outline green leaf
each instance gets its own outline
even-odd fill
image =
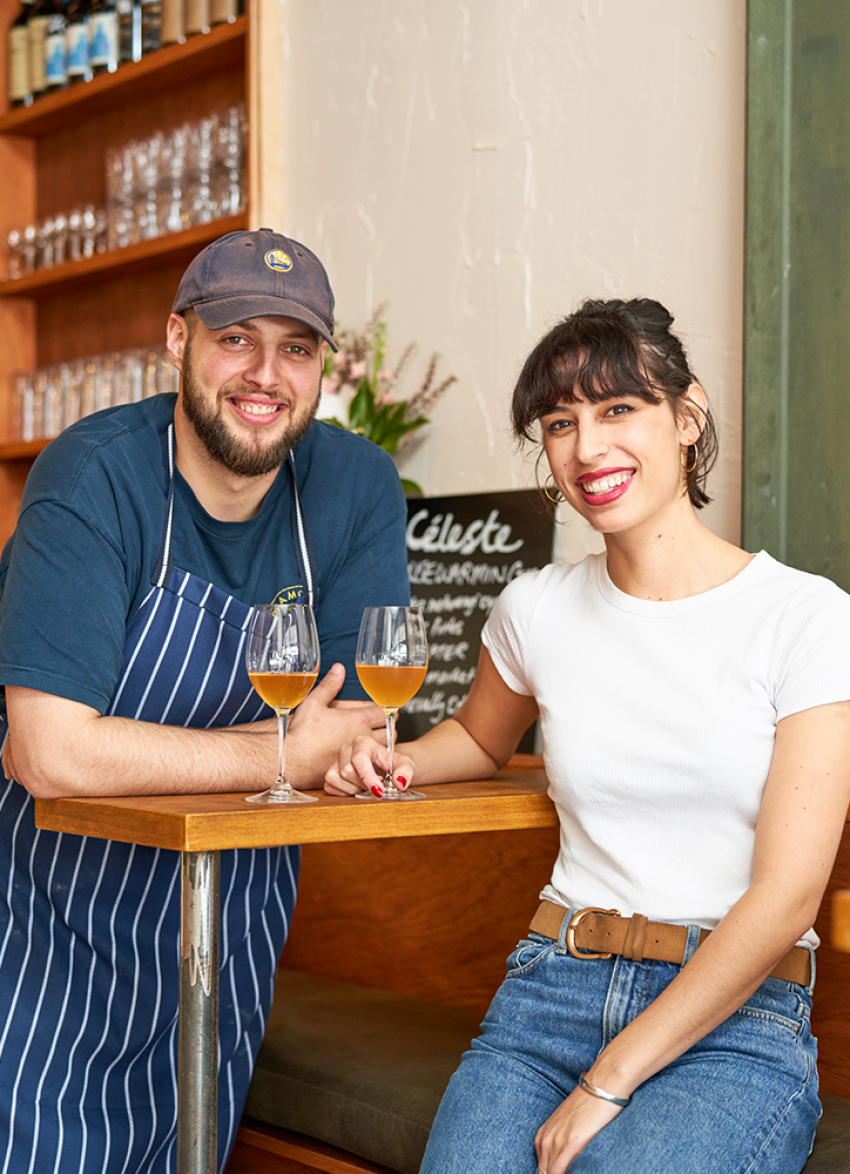
[[[349,423],[352,428],[367,428],[374,417],[374,394],[368,381],[364,376],[360,381],[358,389],[349,406]]]
[[[370,432],[370,438],[375,443],[384,447],[386,443],[392,440],[399,426],[397,420],[403,419],[405,406],[403,403],[398,405],[384,405],[375,416]]]
[[[424,490],[415,482],[409,479],[401,478],[401,484],[405,494],[410,494],[424,496]]]

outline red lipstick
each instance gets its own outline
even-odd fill
[[[583,500],[590,506],[602,506],[617,500],[627,492],[635,475],[635,469],[619,467],[597,470],[583,475],[575,481]],[[608,489],[593,493],[589,492],[585,487],[612,478],[616,479],[619,483]]]

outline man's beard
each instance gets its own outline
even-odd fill
[[[318,410],[319,390],[312,408],[299,422],[287,428],[281,436],[267,447],[253,448],[230,433],[224,422],[220,402],[214,410],[208,409],[205,398],[194,377],[192,369],[190,340],[187,340],[182,363],[182,401],[184,413],[210,457],[233,474],[243,477],[257,477],[266,475],[278,469],[309,428]],[[251,389],[243,387],[244,394],[251,394]]]

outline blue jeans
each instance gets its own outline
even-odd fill
[[[565,950],[566,917],[559,942],[533,934],[508,957],[506,978],[488,1010],[480,1035],[466,1052],[442,1099],[419,1174],[536,1174],[534,1134],[571,1091],[605,1045],[660,994],[681,969],[678,965],[652,961],[578,960]],[[636,1089],[630,1105],[588,1144],[570,1166],[569,1174],[797,1174],[808,1159],[821,1109],[817,1094],[816,1043],[810,1031],[811,989],[769,977],[742,1008],[681,1057]],[[686,960],[698,945],[698,931],[690,930]]]

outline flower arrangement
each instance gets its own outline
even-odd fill
[[[378,307],[362,331],[356,332],[344,329],[337,332],[336,339],[339,349],[335,355],[328,347],[325,362],[323,388],[323,416],[327,422],[362,435],[392,455],[408,443],[415,431],[430,422],[427,413],[437,400],[456,379],[453,374],[435,384],[439,355],[432,355],[419,388],[409,399],[396,398],[396,388],[416,349],[412,343],[407,346],[395,368],[391,370],[385,366],[387,354],[387,328],[382,316],[385,309],[384,305]],[[402,477],[402,486],[406,493],[423,493],[421,486]],[[348,419],[342,420],[335,414],[327,415],[328,408],[333,413],[337,405],[346,409]]]

